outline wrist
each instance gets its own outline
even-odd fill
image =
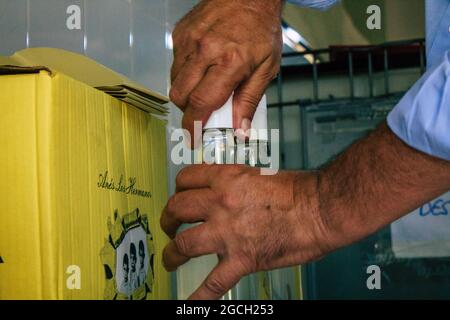
[[[343,186],[337,179],[334,171],[326,167],[317,172],[317,187],[318,209],[318,214],[325,236],[326,246],[330,252],[338,249],[363,238],[365,234],[364,223],[360,218],[358,214],[360,210],[347,196],[351,191]]]
[[[342,242],[340,234],[335,229],[322,205],[323,197],[321,188],[324,182],[320,171],[310,171],[308,172],[300,172],[294,182],[294,195],[295,209],[299,223],[299,229],[301,233],[308,232],[308,243],[304,243],[305,239],[300,238],[299,248],[311,247],[309,251],[312,259],[316,259],[340,247]],[[308,257],[307,261],[311,260]]]

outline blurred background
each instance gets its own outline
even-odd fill
[[[390,110],[425,70],[424,25],[424,0],[344,0],[326,12],[302,8],[288,3],[284,8],[282,25],[284,45],[282,66],[279,77],[267,89],[270,128],[280,129],[280,162],[285,169],[309,169],[321,166],[357,139],[365,135],[384,119]],[[171,34],[177,21],[196,4],[196,0],[0,0],[0,55],[10,55],[19,50],[31,47],[56,47],[84,54],[150,88],[166,95],[170,87],[169,75],[172,59],[172,45]],[[263,279],[267,298],[275,299],[436,298],[450,298],[450,263],[448,258],[401,258],[392,251],[391,226],[351,247],[337,251],[323,260],[300,267],[271,272]],[[195,268],[177,273],[174,277],[173,298],[184,298],[192,291],[191,278],[195,278]],[[383,290],[368,290],[366,283],[368,265],[377,264],[382,268]],[[69,30],[66,26],[67,8],[72,5],[81,7],[82,23],[80,30]],[[368,7],[375,5],[381,10],[381,28],[372,30],[367,27]],[[181,113],[172,104],[167,133],[180,126]],[[170,165],[169,190],[173,192],[176,173],[181,168]],[[238,296],[234,298],[256,298],[251,295]]]

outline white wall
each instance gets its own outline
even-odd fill
[[[167,40],[177,21],[194,6],[197,0],[0,0],[0,55],[9,55],[19,50],[30,47],[56,47],[84,54],[146,86],[163,94],[168,94],[170,80],[169,73],[172,60],[172,52],[168,45]],[[66,21],[69,16],[66,11],[70,5],[78,5],[81,10],[82,19],[81,30],[69,30],[66,25]],[[169,128],[180,127],[181,113],[171,104],[172,113],[169,117]],[[170,166],[170,189],[174,189],[173,183],[177,168]]]
[[[18,50],[29,47],[56,47],[82,53],[135,80],[166,95],[168,88],[168,75],[171,59],[171,51],[166,45],[166,33],[171,32],[178,19],[191,8],[196,1],[192,0],[0,0],[0,55],[10,55]],[[68,15],[66,11],[69,6],[75,4],[81,8],[82,18],[81,30],[70,30],[65,26]]]

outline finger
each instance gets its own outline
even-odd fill
[[[219,299],[228,291],[238,283],[243,274],[242,274],[236,269],[236,265],[230,261],[224,260],[218,264],[208,276],[202,284],[189,298],[191,300],[208,300]]]
[[[172,83],[169,95],[172,102],[183,111],[185,110],[189,96],[194,89],[202,79],[204,77],[209,65],[207,60],[203,59],[198,56],[192,55],[192,57],[186,58],[185,62],[179,70],[176,77]]]
[[[249,76],[250,72],[250,68],[245,62],[226,62],[210,66],[205,75],[194,90],[190,93],[183,119],[183,128],[187,129],[192,135],[194,132],[194,121],[201,121],[204,126],[212,112],[223,106],[229,98],[237,86]],[[236,60],[239,58],[231,58],[229,60]]]
[[[195,51],[196,47],[196,36],[201,36],[196,29],[191,26],[190,28],[186,28],[184,21],[179,21],[176,26],[171,35],[173,47],[173,60],[171,70],[171,84],[175,80],[181,68],[185,63],[192,55]]]
[[[183,66],[189,60],[193,58],[196,51],[195,48],[195,43],[190,41],[183,41],[183,43],[176,42],[174,40],[173,47],[174,45],[173,52],[173,60],[170,72],[171,85],[174,82]]]
[[[188,103],[188,99],[191,93],[205,75],[207,69],[217,61],[223,53],[223,46],[220,40],[207,34],[200,39],[197,31],[195,35],[191,35],[184,41],[186,48],[190,53],[180,59],[181,53],[177,50],[176,60],[173,66],[172,75],[173,79],[170,95],[171,100],[183,111]],[[180,66],[180,60],[184,60],[184,63]]]
[[[171,272],[176,270],[181,265],[190,260],[190,258],[198,257],[204,255],[216,253],[221,251],[221,246],[216,236],[212,234],[208,223],[203,223],[203,224],[190,228],[178,234],[175,239],[170,241],[168,245],[164,248],[163,255],[163,264],[167,271]]]
[[[160,223],[162,229],[170,238],[174,238],[179,227],[184,223],[193,223],[207,221],[209,211],[216,198],[213,192],[209,189],[198,189],[196,190],[189,190],[177,193],[170,198],[161,216]]]
[[[207,32],[209,25],[205,23],[203,23],[192,25],[192,12],[187,16],[184,17],[186,18],[178,22],[172,34],[173,50],[174,59],[171,70],[171,82],[174,81],[185,62],[198,48],[198,42]]]
[[[210,187],[214,177],[219,173],[220,167],[216,165],[200,164],[196,165],[192,165],[188,167],[183,168],[178,174],[176,178],[176,188],[177,192],[190,189],[195,189],[206,188]],[[224,169],[224,167],[221,168]]]
[[[235,129],[242,129],[245,131],[250,129],[251,123],[252,120],[257,107],[262,98],[267,87],[274,76],[273,68],[270,62],[265,62],[253,73],[251,77],[239,86],[234,93],[233,102],[233,123]]]
[[[176,44],[174,39],[173,47],[173,60],[170,72],[170,76],[171,84],[173,83],[182,67],[189,58],[191,58],[194,52],[194,50],[192,49],[182,48],[182,46],[177,43]]]

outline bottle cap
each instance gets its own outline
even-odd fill
[[[223,106],[212,113],[209,119],[203,129],[233,129],[233,110],[232,108],[233,94]]]
[[[233,94],[224,105],[220,108],[212,113],[208,121],[204,127],[204,129],[233,129]],[[251,126],[252,130],[251,129],[250,140],[268,140],[267,125],[267,99],[265,94],[259,103],[259,104],[256,110]]]

